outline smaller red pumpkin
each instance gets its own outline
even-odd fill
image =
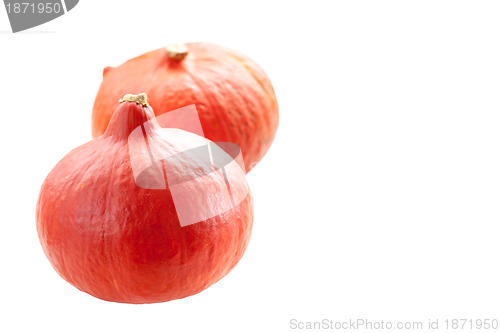
[[[225,276],[241,258],[249,241],[253,217],[253,203],[243,171],[227,154],[207,139],[179,129],[164,129],[159,126],[152,110],[147,103],[145,94],[125,96],[114,113],[106,132],[101,136],[73,150],[56,165],[42,185],[37,206],[37,229],[44,252],[55,269],[64,279],[79,289],[103,300],[128,303],[149,303],[169,301],[198,293]],[[206,150],[208,146],[226,161],[221,169],[207,163]]]
[[[205,137],[215,142],[232,142],[241,147],[246,171],[250,171],[262,158],[271,146],[277,129],[279,120],[278,105],[273,87],[265,72],[256,62],[241,53],[225,47],[208,43],[190,43],[183,45],[172,45],[146,53],[130,60],[117,67],[108,67],[104,70],[102,83],[95,99],[92,116],[92,133],[94,137],[101,135],[106,129],[117,104],[116,96],[122,96],[131,91],[143,91],[147,93],[157,116],[188,105],[196,106]]]

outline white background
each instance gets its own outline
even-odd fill
[[[82,1],[65,16],[23,33],[11,34],[5,10],[0,6],[1,185],[0,282],[1,311],[0,328],[1,332],[289,332],[291,319],[302,321],[364,319],[394,321],[458,318],[500,318],[500,129],[500,1],[253,1]],[[150,305],[130,305],[104,302],[81,292],[61,279],[44,256],[36,235],[35,206],[40,186],[48,172],[70,150],[90,139],[90,113],[104,68],[171,42],[210,41],[237,49],[258,61],[272,79],[280,105],[280,125],[274,144],[262,162],[247,176],[255,199],[255,220],[251,243],[243,259],[227,277],[200,294],[182,300]]]

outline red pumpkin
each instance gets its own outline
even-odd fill
[[[95,101],[92,117],[92,133],[95,138],[105,132],[117,103],[115,96],[122,96],[130,91],[145,91],[151,98],[150,103],[154,105],[157,116],[181,107],[194,104],[197,108],[205,136],[215,142],[233,142],[241,147],[247,172],[257,164],[269,148],[274,138],[278,123],[278,105],[272,85],[263,70],[251,59],[235,51],[216,45],[205,43],[191,43],[184,45],[173,45],[147,53],[126,62],[118,67],[104,69],[103,80]]]
[[[73,150],[58,163],[48,176],[42,186],[37,206],[37,229],[44,252],[57,272],[67,281],[82,291],[104,300],[128,303],[146,303],[163,302],[196,294],[225,276],[241,258],[248,244],[253,220],[253,203],[243,171],[233,160],[221,169],[207,167],[207,159],[201,157],[206,146],[211,144],[212,154],[217,147],[206,138],[178,129],[164,129],[159,126],[152,110],[147,104],[143,95],[125,97],[114,113],[106,132],[101,136]],[[227,159],[227,155],[221,150],[219,155]]]

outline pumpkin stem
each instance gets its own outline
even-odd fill
[[[123,98],[118,101],[121,103],[127,101],[134,102],[138,104],[140,104],[144,106],[148,106],[147,100],[147,96],[145,93],[141,93],[137,95],[130,94],[126,94]]]
[[[180,61],[184,59],[187,56],[188,52],[188,48],[186,45],[182,44],[171,44],[165,47],[168,57],[176,61]]]
[[[108,126],[103,136],[108,137],[112,137],[116,140],[127,140],[131,133],[142,125],[148,122],[148,130],[153,130],[159,126],[155,118],[154,110],[148,105],[146,94],[142,93],[137,95],[128,94],[118,101],[121,102],[113,113]]]

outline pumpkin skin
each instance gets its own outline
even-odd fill
[[[177,185],[185,195],[186,206],[194,212],[202,211],[213,217],[189,225],[181,226],[174,202],[171,189],[167,184],[165,189],[151,189],[139,187],[134,179],[129,148],[131,131],[147,121],[152,125],[146,136],[149,147],[155,146],[153,153],[176,153],[184,151],[190,146],[185,143],[204,144],[209,140],[179,129],[160,129],[150,107],[127,101],[119,105],[105,134],[73,150],[58,163],[48,176],[42,186],[37,205],[37,230],[44,252],[55,269],[64,279],[80,290],[103,300],[126,303],[147,303],[164,302],[189,296],[202,291],[226,275],[242,257],[249,241],[253,218],[253,201],[242,169],[232,164],[224,168],[234,193],[239,192],[244,198],[239,204],[221,213],[215,210],[217,205],[191,195],[193,185],[212,195],[217,196],[217,188],[226,185],[218,172],[195,178],[189,183]],[[181,175],[190,174],[197,176],[197,162],[180,159],[173,166]]]
[[[117,103],[115,96],[122,96],[130,91],[143,91],[149,95],[157,116],[178,108],[194,104],[198,112],[205,137],[215,142],[233,142],[241,147],[247,173],[251,170],[261,159],[270,147],[276,133],[279,118],[277,101],[271,82],[259,65],[245,55],[224,47],[207,43],[187,43],[187,54],[175,51],[169,52],[164,48],[155,50],[132,59],[115,68],[107,67],[103,73],[103,80],[95,100],[92,116],[92,135],[96,137],[104,133]]]

